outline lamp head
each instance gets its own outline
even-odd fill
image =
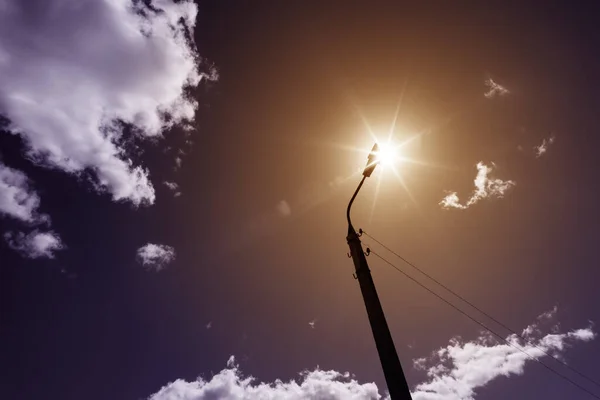
[[[375,143],[371,151],[368,156],[367,164],[363,172],[363,176],[368,177],[370,177],[378,163],[380,162],[378,155],[379,151],[379,147],[377,143]]]

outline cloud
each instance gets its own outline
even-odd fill
[[[277,210],[281,216],[286,217],[290,216],[291,214],[291,209],[289,204],[284,200],[283,200],[279,202],[277,206]]]
[[[460,204],[460,201],[458,196],[456,192],[451,192],[447,194],[447,195],[439,204],[444,208],[454,208],[465,209],[468,208],[464,205]]]
[[[138,261],[149,270],[159,271],[163,269],[171,262],[175,259],[175,251],[173,247],[165,245],[148,243],[137,250],[137,257]]]
[[[422,357],[413,360],[413,368],[417,370],[423,370],[423,371],[427,370],[428,367],[427,366],[428,359],[426,357]]]
[[[177,183],[173,182],[172,182],[167,181],[163,182],[165,186],[167,186],[170,190],[175,191],[179,188],[178,187]]]
[[[507,191],[517,183],[511,180],[504,181],[500,179],[492,179],[489,176],[493,170],[492,166],[485,165],[483,162],[479,162],[476,166],[478,171],[474,180],[475,190],[465,204],[461,204],[458,196],[456,192],[449,192],[439,204],[444,208],[452,208],[465,209],[485,198],[502,198]]]
[[[298,400],[310,398],[327,400],[344,399],[364,400],[379,399],[383,397],[374,383],[359,383],[351,374],[317,369],[301,373],[299,378],[285,382],[278,380],[272,383],[259,383],[250,376],[243,376],[232,356],[226,368],[208,380],[202,378],[189,382],[179,379],[166,385],[156,393],[150,396],[150,400],[264,399]],[[436,351],[432,357],[415,360],[415,366],[427,372],[427,381],[417,385],[412,393],[413,400],[469,400],[474,398],[474,391],[501,376],[520,375],[524,373],[524,366],[530,359],[518,350],[505,344],[496,342],[487,335],[482,335],[471,342],[462,342],[457,339],[451,340],[449,345]],[[592,340],[597,336],[590,328],[571,330],[566,333],[531,336],[527,338],[530,343],[526,343],[514,336],[509,336],[506,340],[538,358],[545,356],[531,342],[548,353],[559,355],[571,345]],[[533,325],[532,331],[538,332],[545,320],[541,317]]]
[[[0,214],[9,216],[24,222],[33,223],[47,220],[47,216],[39,215],[38,208],[40,204],[40,197],[32,188],[29,180],[23,172],[13,169],[0,162]]]
[[[165,386],[158,392],[149,397],[149,400],[174,400],[245,399],[270,399],[293,400],[310,399],[365,399],[380,399],[377,387],[374,383],[359,384],[348,372],[343,374],[335,371],[326,371],[318,369],[300,374],[300,379],[286,382],[278,381],[271,383],[257,383],[253,377],[244,377],[235,363],[235,359],[231,357],[227,364],[227,368],[212,377],[209,381],[199,378],[195,381],[191,382],[179,379]]]
[[[199,72],[199,60],[194,46],[186,37],[192,37],[198,7],[191,1],[150,0],[151,6],[146,6],[144,1],[112,0],[86,0],[74,1],[52,0],[3,0],[0,15],[0,113],[10,120],[9,130],[23,138],[27,147],[27,157],[40,165],[80,176],[90,177],[96,189],[110,193],[115,201],[128,201],[135,205],[154,203],[155,194],[147,169],[134,163],[127,155],[126,146],[136,141],[160,138],[163,131],[179,124],[187,125],[193,120],[197,103],[186,94],[186,88],[198,86],[202,78],[217,79],[216,70],[208,75]]]
[[[36,191],[32,188],[31,182],[23,172],[11,168],[0,162],[0,215],[9,216],[29,225],[38,225],[43,224],[50,225],[50,219],[48,215],[39,212],[40,198]],[[39,258],[53,258],[56,251],[66,248],[57,234],[53,231],[45,232],[34,230],[27,234],[20,232],[5,232],[4,238],[10,248],[18,252],[25,257],[34,259]]]
[[[39,258],[54,258],[54,254],[55,252],[66,248],[57,234],[51,231],[47,232],[41,232],[36,230],[28,234],[20,233],[15,234],[11,232],[6,233],[4,237],[9,246],[20,253],[25,257],[34,259]]]
[[[476,389],[483,387],[493,380],[501,376],[523,375],[525,364],[532,359],[518,349],[521,349],[536,359],[544,357],[545,353],[557,355],[571,345],[577,342],[586,342],[596,338],[596,333],[591,328],[579,329],[560,334],[551,333],[543,336],[539,333],[539,324],[544,322],[542,315],[535,323],[526,328],[523,332],[530,332],[529,336],[524,336],[529,340],[525,341],[515,335],[511,335],[506,338],[512,347],[503,342],[499,343],[488,335],[483,334],[475,340],[470,342],[463,342],[458,339],[453,339],[448,346],[440,349],[428,360],[420,359],[414,361],[422,368],[429,362],[427,369],[428,381],[416,386],[412,395],[414,400],[467,400],[474,399]]]
[[[174,182],[166,181],[164,181],[163,184],[172,191],[174,192],[174,197],[177,197],[181,196],[181,192],[178,190],[179,188],[178,184]]]
[[[174,170],[176,171],[181,168],[183,160],[181,156],[177,156],[175,159],[175,163]]]
[[[533,147],[536,153],[536,158],[540,157],[547,152],[549,146],[554,143],[555,138],[552,136],[548,138],[544,138],[541,144],[537,146]]]
[[[317,319],[313,320],[308,323],[311,328],[314,329],[315,329],[316,324],[316,320]]]
[[[501,96],[503,96],[510,93],[505,87],[497,83],[496,83],[493,79],[489,78],[485,80],[485,85],[489,87],[488,91],[483,95],[487,98],[492,98],[496,96],[496,95]]]
[[[206,329],[208,330],[212,328],[212,321],[209,321],[206,325]]]
[[[522,332],[522,336],[528,338],[532,337],[535,335],[541,335],[540,325],[545,323],[546,324],[550,323],[555,317],[558,311],[558,307],[554,306],[553,308],[541,314],[537,318],[537,322],[526,327]],[[557,325],[553,327],[552,326],[551,330],[555,330],[559,326]]]

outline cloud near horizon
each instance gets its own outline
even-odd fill
[[[254,378],[243,376],[233,356],[227,361],[227,368],[212,377],[209,381],[199,378],[194,383],[179,379],[165,386],[158,392],[150,396],[147,400],[194,400],[233,399],[237,400],[248,399],[267,399],[298,400],[311,398],[316,399],[380,399],[377,387],[374,383],[359,384],[349,373],[341,373],[334,371],[326,371],[318,368],[312,371],[306,371],[300,374],[300,379],[286,382],[278,381],[271,384],[267,383],[256,383]]]
[[[516,335],[509,335],[506,339],[509,344],[498,340],[489,333],[482,333],[477,339],[467,342],[456,338],[451,340],[449,345],[438,350],[429,358],[415,359],[415,367],[426,371],[428,380],[416,386],[413,395],[413,400],[471,400],[475,398],[475,390],[484,386],[498,377],[524,374],[524,368],[527,363],[535,362],[531,357],[537,360],[545,357],[544,362],[548,364],[553,362],[544,353],[558,357],[569,347],[578,342],[589,342],[598,335],[590,328],[577,329],[564,333],[558,333],[558,324],[552,324],[555,320],[557,307],[539,316],[534,323],[524,329],[522,335],[525,341]],[[552,333],[542,334],[544,328]],[[552,364],[553,368],[558,364]]]
[[[155,192],[147,169],[134,163],[127,154],[126,145],[136,140],[155,140],[162,136],[162,132],[178,124],[185,126],[194,119],[197,102],[185,94],[186,88],[197,86],[203,78],[217,79],[216,70],[206,75],[199,71],[200,62],[195,47],[187,38],[195,26],[197,6],[190,0],[175,3],[167,0],[152,0],[149,8],[143,1],[113,0],[82,0],[78,1],[36,0],[29,1],[5,0],[0,7],[0,113],[10,121],[8,130],[25,141],[27,156],[38,165],[89,178],[96,189],[110,194],[115,201],[127,201],[136,206],[155,202]]]
[[[165,268],[170,263],[174,260],[176,256],[174,248],[168,245],[147,243],[147,244],[139,248],[136,256],[138,261],[148,270],[153,270],[158,272]]]
[[[269,399],[298,400],[310,398],[325,400],[340,400],[351,399],[360,400],[389,399],[389,395],[381,393],[375,383],[359,383],[352,374],[317,369],[302,372],[299,378],[287,381],[277,380],[272,383],[257,382],[252,376],[244,376],[232,356],[227,363],[227,367],[208,380],[202,378],[189,382],[182,379],[178,379],[164,386],[156,393],[150,396],[147,400],[201,400],[224,399],[236,400],[255,399]],[[415,360],[415,368],[426,371],[428,380],[417,385],[412,393],[413,400],[471,400],[475,398],[475,389],[483,387],[493,380],[501,376],[522,375],[526,364],[531,360],[524,354],[515,348],[495,340],[488,335],[481,334],[477,339],[467,342],[453,338],[448,345],[433,353],[432,357]],[[512,334],[506,340],[536,358],[544,357],[544,352],[558,356],[575,343],[592,341],[597,334],[590,328],[572,330],[562,334],[557,332],[558,324],[551,327],[552,332],[544,335],[540,332],[550,322],[555,321],[556,309],[543,314],[532,324],[523,330],[526,342]]]
[[[450,192],[440,201],[439,205],[446,209],[452,208],[461,209],[466,209],[482,200],[486,198],[502,198],[509,189],[516,185],[516,182],[511,180],[503,181],[503,180],[489,177],[495,165],[492,162],[492,166],[486,166],[483,162],[479,162],[476,166],[478,172],[474,180],[475,190],[465,204],[461,204],[457,192]]]

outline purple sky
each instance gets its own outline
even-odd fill
[[[393,167],[378,167],[357,198],[353,211],[353,223],[519,333],[517,337],[425,280],[426,284],[530,354],[599,397],[600,388],[549,357],[548,352],[598,383],[597,294],[598,165],[598,34],[592,8],[560,7],[412,7],[383,2],[325,2],[200,1],[0,0],[0,394],[9,399],[121,399],[184,400],[272,398],[359,399],[386,398],[386,387],[351,261],[347,257],[345,209],[374,140],[384,141],[390,131],[402,157]],[[500,341],[372,255],[368,260],[414,400],[577,399],[594,398]],[[415,277],[423,278],[365,235],[362,243]]]

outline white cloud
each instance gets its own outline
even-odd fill
[[[484,386],[493,380],[501,376],[520,375],[524,374],[524,365],[532,359],[518,349],[521,349],[536,359],[544,357],[545,353],[557,355],[568,346],[578,342],[586,342],[595,338],[596,334],[590,328],[574,330],[563,334],[550,334],[534,337],[533,333],[539,334],[539,323],[543,322],[543,318],[539,318],[537,322],[528,327],[523,331],[532,333],[525,337],[529,340],[525,341],[512,334],[506,338],[511,345],[494,341],[489,335],[482,335],[476,340],[469,342],[462,342],[456,339],[452,340],[449,345],[437,351],[429,361],[430,365],[427,369],[428,381],[416,386],[412,400],[469,400],[475,398],[475,390]],[[422,358],[416,361],[421,367],[425,363]],[[551,363],[550,359],[544,362]]]
[[[163,269],[171,262],[175,259],[175,251],[173,247],[165,245],[148,243],[137,250],[137,260],[148,269],[156,270],[157,272]]]
[[[202,78],[216,79],[216,71],[208,77],[198,72],[199,60],[192,45],[186,39],[186,28],[177,21],[183,20],[190,30],[194,29],[197,7],[191,0],[175,3],[168,0],[151,0],[152,6],[162,11],[155,12],[141,1],[117,0],[37,0],[31,1],[3,0],[0,15],[0,113],[11,121],[9,129],[23,138],[28,146],[27,156],[41,165],[80,175],[85,171],[92,175],[96,189],[110,192],[114,200],[127,200],[136,205],[154,203],[155,195],[147,170],[131,161],[124,147],[127,141],[160,137],[161,132],[177,124],[190,122],[194,117],[196,102],[185,95],[184,88],[198,85]],[[124,129],[122,121],[135,129]]]
[[[485,80],[485,85],[489,87],[488,91],[483,95],[487,98],[492,98],[496,96],[496,95],[501,96],[503,96],[510,93],[505,87],[497,83],[496,83],[493,79],[489,78]]]
[[[537,146],[533,147],[536,153],[536,158],[540,157],[547,152],[549,146],[554,143],[555,138],[552,136],[548,138],[544,138],[541,144]]]
[[[28,258],[54,258],[54,253],[65,248],[59,236],[53,232],[41,232],[36,230],[28,234],[20,233],[15,234],[10,232],[5,234],[4,237],[9,246],[23,255]]]
[[[454,208],[465,209],[468,208],[464,205],[460,204],[460,200],[456,192],[451,192],[446,195],[446,196],[439,204],[444,208]]]
[[[45,224],[49,228],[50,220],[48,215],[39,213],[40,197],[31,186],[31,182],[23,172],[11,168],[0,162],[0,215],[6,215],[31,225]],[[57,234],[53,231],[45,232],[34,230],[28,234],[8,232],[3,235],[9,247],[28,258],[53,258],[56,251],[66,248]]]
[[[24,222],[33,223],[47,220],[47,216],[39,215],[38,210],[40,199],[37,193],[32,189],[30,181],[24,173],[9,167],[0,162],[0,214],[10,216]]]
[[[149,400],[178,400],[241,399],[270,399],[293,400],[316,399],[352,399],[356,400],[379,399],[377,386],[373,383],[360,384],[347,373],[343,374],[333,371],[316,370],[302,373],[300,379],[287,382],[279,381],[272,383],[257,383],[253,377],[244,377],[239,370],[232,356],[227,364],[227,368],[212,377],[209,381],[199,378],[195,381],[189,382],[179,379],[165,386],[158,392],[149,397]]]
[[[281,200],[277,205],[277,210],[281,216],[286,217],[290,216],[291,214],[291,208],[288,202],[284,200]]]
[[[316,323],[316,319],[311,321],[307,324],[313,329],[315,329]]]
[[[456,192],[449,192],[439,204],[444,208],[452,208],[465,209],[485,198],[502,198],[507,191],[517,183],[511,180],[504,181],[500,179],[492,178],[489,176],[493,170],[492,166],[485,165],[483,162],[479,162],[476,167],[478,171],[474,180],[475,190],[465,204],[461,204],[458,196]]]
[[[259,383],[251,377],[242,375],[232,356],[227,364],[226,368],[208,380],[201,378],[191,382],[180,379],[168,384],[156,393],[150,396],[148,400],[197,400],[222,399],[240,400],[245,399],[281,399],[285,400],[318,399],[326,400],[347,399],[362,400],[379,399],[383,397],[374,383],[358,383],[351,374],[317,369],[311,372],[304,371],[298,379],[285,382],[278,380],[272,383]],[[486,334],[473,341],[465,343],[455,339],[451,340],[449,345],[435,352],[433,357],[415,360],[415,366],[428,372],[427,381],[417,385],[412,394],[413,400],[470,400],[474,398],[474,391],[499,377],[523,374],[525,365],[530,359],[518,350],[505,344],[495,342]],[[569,345],[594,339],[596,335],[590,328],[573,330],[567,333],[531,336],[526,339],[549,354],[560,355]],[[531,344],[520,340],[514,336],[510,336],[506,339],[515,346],[519,346],[534,357],[543,358],[544,353]],[[545,319],[540,317],[530,330],[538,332]]]
[[[428,360],[426,357],[422,357],[413,360],[413,368],[417,370],[426,370],[428,369],[427,364]]]

